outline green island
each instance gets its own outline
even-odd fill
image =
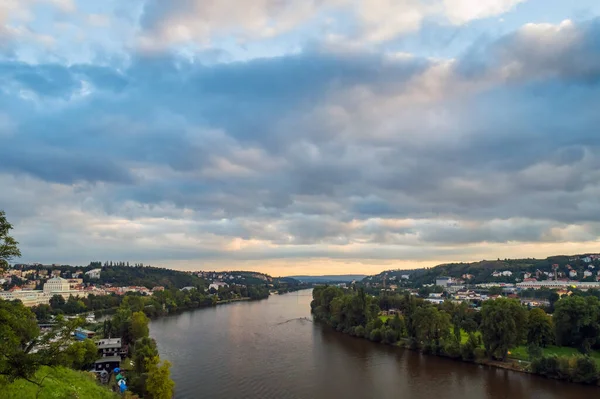
[[[458,303],[447,299],[440,303],[432,303],[409,292],[368,294],[362,285],[354,284],[349,288],[323,285],[314,288],[311,309],[316,321],[324,323],[340,332],[375,342],[402,347],[444,357],[536,374],[550,378],[585,384],[600,384],[600,303],[598,290],[579,291],[569,296],[564,296],[553,303],[552,316],[540,308],[530,308],[521,304],[520,300],[504,297],[484,301],[480,309],[476,309],[464,302]]]

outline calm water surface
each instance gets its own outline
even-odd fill
[[[173,363],[172,376],[176,384],[176,398],[316,398],[329,398],[492,399],[578,399],[598,397],[600,389],[544,379],[539,377],[464,363],[373,343],[341,334],[311,322],[310,309],[310,290],[282,295],[275,295],[266,300],[254,302],[242,302],[193,311],[153,321],[150,326],[151,336],[157,340],[161,357]]]

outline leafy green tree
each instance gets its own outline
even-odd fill
[[[481,329],[483,340],[487,354],[491,357],[503,360],[506,360],[509,348],[519,345],[524,338],[526,321],[527,315],[526,311],[517,300],[502,298],[494,300],[485,301],[481,309],[482,318]]]
[[[18,247],[18,242],[11,236],[9,234],[13,227],[6,218],[6,213],[2,210],[0,210],[0,271],[4,270],[9,267],[9,262],[13,259],[21,256],[21,253]]]
[[[39,365],[35,358],[29,355],[40,333],[36,318],[33,312],[24,306],[18,301],[8,301],[0,300],[0,375],[4,375],[11,381],[20,378],[29,380],[35,373]]]
[[[553,315],[553,319],[557,345],[577,347],[583,353],[588,353],[593,345],[597,343],[600,335],[600,301],[595,297],[591,296],[587,297],[575,296],[571,296],[559,300],[555,305],[555,311]]]
[[[432,350],[432,351],[437,353],[442,347],[442,340],[446,339],[450,336],[451,324],[450,317],[445,311],[439,311],[435,306],[424,306],[417,309],[414,316],[414,321],[416,332],[416,337],[421,344],[423,348]]]
[[[56,363],[74,369],[82,369],[92,364],[98,357],[98,349],[94,342],[89,339],[84,339],[86,340],[75,342],[70,345],[56,357]]]
[[[153,339],[148,337],[144,337],[137,341],[135,343],[133,347],[133,355],[134,367],[137,373],[141,374],[147,372],[147,360],[152,359],[158,356],[158,352],[157,348],[156,343]]]
[[[149,321],[148,317],[141,311],[139,311],[132,314],[130,327],[131,333],[130,331],[131,338],[134,342],[149,335],[149,326],[148,328]]]
[[[554,334],[551,317],[546,314],[541,308],[534,308],[528,313],[527,332],[527,344],[534,344],[540,347],[545,347],[553,343],[554,339]]]
[[[65,302],[64,298],[60,295],[54,295],[50,298],[49,303],[50,305],[53,310],[62,310],[66,302]]]
[[[148,376],[146,382],[146,389],[151,399],[171,399],[173,395],[174,383],[170,377],[170,362],[164,361],[160,365],[158,357],[147,360]]]
[[[494,287],[490,287],[488,291],[489,295],[502,295],[502,293],[503,291],[501,286],[492,286]]]

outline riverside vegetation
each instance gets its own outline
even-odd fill
[[[480,311],[475,311],[464,303],[458,304],[448,301],[437,306],[407,293],[403,294],[375,296],[366,294],[362,287],[347,289],[331,286],[319,286],[314,289],[311,310],[316,320],[327,324],[341,332],[376,342],[401,346],[431,354],[472,362],[478,362],[538,374],[546,377],[587,384],[599,384],[600,342],[600,300],[593,296],[574,296],[562,298],[556,302],[552,318],[539,308],[529,309],[522,306],[518,300],[503,298],[484,302]],[[382,309],[398,309],[394,316],[380,316]],[[513,352],[522,355],[515,358]]]

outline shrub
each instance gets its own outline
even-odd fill
[[[354,327],[354,335],[357,337],[361,337],[361,338],[365,336],[365,328],[361,325]]]
[[[598,371],[598,367],[595,361],[588,356],[578,356],[575,361],[575,366],[571,374],[571,380],[574,382],[590,384],[596,383],[599,378]]]
[[[395,330],[391,328],[387,328],[384,333],[383,335],[383,339],[385,343],[389,344],[393,344],[397,342],[398,338],[398,334]]]
[[[381,342],[382,338],[382,333],[381,329],[377,328],[372,330],[369,336],[369,339],[374,342]]]
[[[459,341],[455,339],[450,339],[445,344],[443,348],[443,354],[451,358],[457,358],[461,357],[461,347]]]

